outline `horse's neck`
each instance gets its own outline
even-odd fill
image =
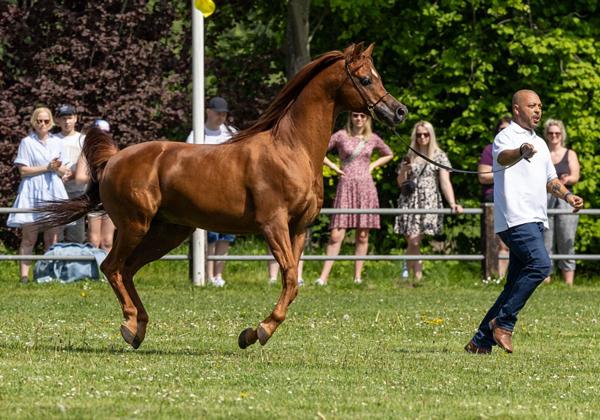
[[[311,160],[314,170],[321,174],[323,162],[335,120],[338,112],[334,98],[334,90],[340,85],[342,81],[332,80],[331,76],[322,73],[332,72],[332,68],[328,68],[308,83],[288,111],[285,118],[291,129],[290,136],[286,139],[293,148],[303,148]]]

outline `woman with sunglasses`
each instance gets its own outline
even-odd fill
[[[70,170],[62,164],[63,149],[61,140],[49,134],[54,123],[51,111],[45,107],[39,107],[33,111],[30,121],[33,130],[20,142],[16,158],[14,163],[18,168],[21,180],[13,208],[34,208],[44,201],[66,199],[68,198],[62,179]],[[37,213],[10,213],[6,224],[10,227],[22,229],[22,238],[19,250],[20,255],[31,254],[36,243],[40,227],[33,223],[44,215]],[[55,227],[43,231],[45,250],[57,242],[61,227]],[[22,283],[27,283],[29,276],[30,261],[20,261],[20,278]]]
[[[450,179],[449,171],[441,168],[426,161],[411,150],[410,150],[399,166],[397,181],[399,186],[408,180],[412,180],[417,188],[411,194],[401,194],[398,201],[398,208],[405,209],[439,209],[443,207],[441,192],[449,204],[453,213],[462,213],[464,208],[456,203],[454,192]],[[442,214],[402,214],[396,217],[395,232],[404,235],[407,241],[407,255],[420,255],[420,242],[424,235],[437,235],[442,232],[443,218]],[[446,154],[439,148],[432,124],[426,121],[419,121],[413,128],[411,136],[411,147],[435,162],[447,166],[451,166]],[[418,282],[422,277],[422,261],[414,260],[407,263],[409,272]]]
[[[345,129],[339,131],[333,134],[329,142],[328,150],[336,150],[341,160],[342,169],[325,156],[324,163],[340,175],[334,204],[333,208],[379,208],[378,196],[374,181],[371,174],[374,169],[387,163],[393,158],[393,153],[380,137],[372,132],[371,118],[363,113],[354,112],[349,115]],[[380,229],[379,214],[337,214],[332,216],[330,226],[331,235],[326,250],[328,256],[338,255],[347,229],[356,228],[355,249],[355,255],[366,255],[368,248],[369,229]],[[316,280],[316,284],[323,286],[327,284],[328,278],[333,265],[333,260],[327,260],[324,264],[320,277]],[[355,264],[354,283],[358,284],[362,282],[362,269],[365,261],[357,260]],[[378,150],[379,158],[371,162],[372,155],[374,150]]]
[[[562,121],[554,119],[548,119],[544,126],[544,134],[559,181],[572,193],[574,183],[579,182],[580,172],[580,166],[577,155],[573,150],[566,147],[566,131]],[[569,214],[548,215],[549,229],[544,232],[544,240],[547,251],[551,255],[555,250],[557,254],[575,254],[574,244],[579,215],[571,213],[572,208],[565,200],[559,199],[548,193],[548,209],[557,209],[568,210]],[[567,285],[572,286],[574,281],[576,262],[573,258],[568,260],[559,260],[557,264],[561,272],[563,279]],[[550,281],[550,277],[545,280]]]

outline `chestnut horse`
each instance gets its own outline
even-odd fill
[[[329,52],[305,66],[283,89],[255,124],[222,145],[194,145],[177,142],[154,141],[138,144],[119,151],[110,136],[96,129],[89,130],[83,149],[84,156],[88,161],[92,180],[83,196],[61,202],[49,203],[39,210],[48,213],[46,221],[58,226],[77,219],[102,204],[117,228],[113,247],[101,266],[121,305],[124,317],[120,334],[135,349],[143,342],[149,318],[133,283],[133,277],[141,267],[161,257],[177,246],[197,228],[230,233],[263,233],[282,271],[282,291],[272,313],[254,329],[248,328],[239,335],[239,347],[244,348],[258,341],[264,346],[285,318],[289,305],[297,295],[297,268],[305,239],[306,229],[318,215],[323,203],[322,165],[335,119],[341,111],[369,112],[391,125],[401,122],[407,113],[407,108],[387,92],[371,58],[373,44],[365,49],[359,44],[350,46],[343,52]]]

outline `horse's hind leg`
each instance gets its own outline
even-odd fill
[[[269,316],[261,322],[256,330],[249,328],[243,331],[239,336],[238,343],[241,348],[245,348],[258,340],[263,346],[268,341],[280,324],[284,321],[287,314],[288,307],[297,295],[298,291],[297,278],[297,272],[299,260],[304,246],[306,231],[302,228],[301,233],[293,234],[290,242],[290,235],[286,224],[284,228],[279,226],[273,229],[264,229],[265,236],[274,256],[281,268],[283,280],[283,287],[280,295],[275,307]]]
[[[121,333],[126,342],[135,347],[135,339],[137,331],[137,320],[138,310],[124,282],[123,275],[123,269],[126,261],[136,247],[141,241],[147,232],[149,223],[131,222],[117,228],[113,247],[101,265],[101,269],[106,276],[118,299],[121,305],[124,318],[121,327]]]
[[[142,240],[131,254],[126,260],[123,275],[125,286],[137,310],[137,331],[131,344],[135,349],[142,343],[145,337],[146,328],[149,320],[148,315],[144,307],[133,282],[133,278],[139,269],[150,262],[158,259],[179,245],[184,239],[188,237],[193,230],[191,227],[171,224],[155,220],[151,224],[150,228]]]

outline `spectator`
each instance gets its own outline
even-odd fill
[[[56,111],[56,121],[61,131],[55,135],[62,141],[64,150],[63,163],[69,170],[63,179],[68,197],[73,198],[80,196],[85,192],[85,185],[76,183],[74,177],[78,160],[80,156],[85,136],[76,130],[76,125],[78,121],[78,116],[75,108],[69,104],[59,105]],[[84,243],[85,239],[85,223],[83,218],[64,227],[64,240],[67,242]]]
[[[544,126],[544,135],[550,151],[551,160],[554,165],[559,181],[572,193],[574,183],[578,182],[580,175],[580,167],[577,155],[573,150],[566,148],[565,143],[567,139],[566,132],[563,122],[559,120],[548,119]],[[549,229],[544,232],[544,240],[547,251],[552,254],[554,250],[559,254],[575,254],[574,244],[578,221],[578,214],[561,214],[559,215],[550,215],[548,219]],[[559,260],[558,265],[563,279],[569,287],[573,285],[576,265],[575,259]],[[548,209],[571,209],[567,202],[548,193]]]
[[[51,111],[45,107],[39,107],[33,111],[30,121],[33,130],[20,142],[16,158],[14,162],[18,169],[21,179],[16,199],[13,205],[14,209],[34,208],[44,201],[67,199],[67,194],[61,178],[68,173],[68,168],[61,163],[64,152],[61,141],[49,133],[54,124]],[[22,238],[19,250],[20,255],[31,254],[36,243],[40,227],[34,223],[44,215],[39,213],[10,213],[6,224],[10,227],[22,229]],[[55,227],[43,231],[45,250],[57,242],[61,228]],[[22,283],[28,283],[30,262],[22,260],[20,264],[20,279]]]
[[[547,224],[547,191],[569,203],[576,211],[583,207],[583,200],[569,191],[557,178],[546,143],[534,131],[542,117],[542,105],[538,95],[532,90],[519,90],[514,95],[512,101],[513,122],[496,136],[493,145],[494,169],[507,169],[494,174],[494,216],[495,230],[510,249],[510,257],[505,287],[496,301],[484,317],[472,339],[465,347],[465,352],[488,355],[496,344],[508,353],[513,353],[512,337],[518,314],[537,287],[550,272],[550,259],[544,245],[543,231]]]
[[[102,211],[93,211],[87,214],[88,224],[87,240],[95,247],[102,249],[108,253],[112,249],[115,227],[112,221],[106,212]],[[89,167],[84,155],[80,154],[76,167],[74,179],[77,185],[86,185],[90,179]],[[110,134],[110,126],[108,122],[102,119],[94,120],[93,126],[98,128]]]
[[[410,150],[399,166],[397,179],[398,185],[402,187],[403,183],[413,181],[416,188],[410,193],[406,191],[400,195],[398,202],[398,209],[439,209],[443,207],[440,189],[454,213],[463,213],[463,208],[456,201],[448,170],[443,169],[426,161]],[[442,232],[443,224],[443,216],[439,214],[402,214],[396,217],[395,229],[396,233],[405,235],[407,242],[407,255],[420,255],[420,242],[424,235],[437,235]],[[450,167],[450,163],[446,155],[438,146],[433,126],[428,121],[419,121],[413,128],[411,136],[411,147],[435,162]],[[409,272],[418,282],[422,277],[422,262],[417,260],[408,261]]]
[[[357,112],[351,112],[348,117],[346,128],[333,134],[329,142],[328,150],[336,150],[341,160],[342,165],[341,169],[326,157],[324,163],[341,176],[339,180],[334,204],[334,208],[379,208],[378,196],[374,181],[371,174],[374,169],[389,162],[393,157],[392,151],[383,141],[380,137],[372,132],[371,118],[365,114]],[[355,249],[355,255],[366,255],[368,248],[369,229],[380,229],[379,214],[337,214],[332,216],[330,226],[331,234],[326,250],[327,256],[338,255],[347,229],[356,228]],[[326,260],[320,276],[315,282],[319,285],[326,285],[333,265],[333,260]],[[355,263],[354,281],[357,285],[362,282],[362,269],[365,262],[358,259]],[[380,157],[371,163],[371,158],[374,150],[379,152]]]
[[[226,141],[234,135],[238,131],[233,127],[226,123],[229,110],[228,105],[225,99],[217,96],[210,99],[207,104],[205,125],[204,129],[205,133],[204,144],[220,144]],[[212,232],[207,232],[207,255],[227,255],[230,245],[235,239],[235,235]],[[224,269],[224,261],[212,261],[208,260],[207,269],[210,282],[216,287],[220,287],[224,286],[225,282],[222,276]],[[189,135],[186,141],[188,143],[193,143],[193,130]]]
[[[493,164],[492,147],[492,142],[491,144],[486,145],[481,154],[478,166],[478,172],[480,172],[478,176],[480,184],[482,185],[482,192],[483,202],[488,203],[493,203],[493,177],[492,168]],[[501,131],[509,125],[511,120],[509,116],[503,116],[498,123],[497,123],[494,136],[495,136]],[[508,259],[504,259],[498,258],[498,275],[500,278],[504,278],[508,265]],[[498,251],[498,257],[508,257],[509,253],[508,248],[499,237],[497,237]]]
[[[229,111],[227,102],[223,97],[212,97],[208,102],[206,112],[204,144],[220,144],[228,140],[237,133],[237,130],[232,126],[227,123],[227,119]],[[194,142],[193,135],[193,131],[191,131],[186,140],[186,142],[191,144]]]

